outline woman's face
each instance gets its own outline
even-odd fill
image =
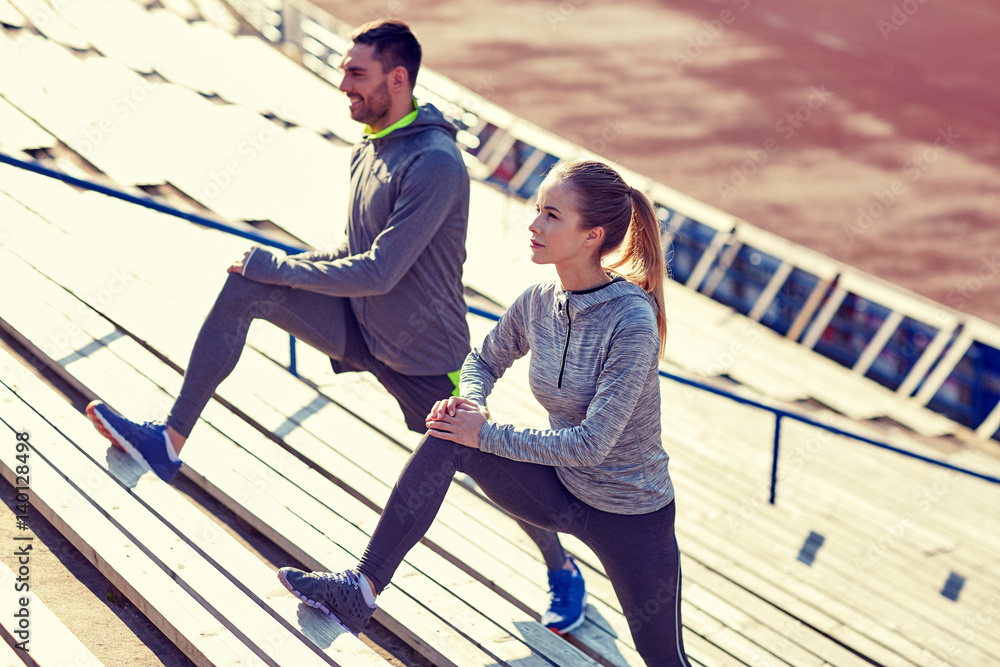
[[[593,252],[592,243],[587,243],[588,237],[593,236],[593,230],[585,230],[580,227],[581,218],[574,205],[571,189],[563,182],[553,182],[546,180],[539,189],[536,204],[537,215],[529,226],[531,258],[535,264],[557,264],[571,262],[582,257],[589,257]]]

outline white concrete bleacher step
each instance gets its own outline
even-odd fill
[[[194,20],[200,16],[197,6],[190,0],[160,0],[163,7],[182,18],[189,21]]]
[[[46,101],[56,102],[60,100],[48,98],[47,91],[38,87],[37,80],[45,71],[50,73],[48,84],[54,87],[65,86],[78,72],[81,61],[60,45],[43,37],[22,30],[12,35],[0,30],[0,94],[53,135],[59,136],[59,125],[50,121],[58,118],[53,111],[46,115]]]
[[[26,20],[23,14],[11,4],[9,0],[0,0],[0,24],[18,28],[23,28],[26,24]]]
[[[166,84],[153,83],[117,62],[101,57],[88,58],[82,61],[51,41],[39,38],[26,38],[17,46],[6,36],[0,34],[0,62],[3,66],[0,76],[0,93],[36,122],[82,156],[96,164],[117,181],[124,184],[162,183],[176,157],[168,147],[185,147],[188,130],[184,127],[192,116],[189,107],[211,111],[213,106],[198,95]],[[138,152],[131,157],[125,147]]]
[[[933,495],[926,509],[911,505],[912,500],[928,489],[933,489],[945,471],[861,444],[829,436],[809,428],[786,422],[783,432],[783,467],[778,468],[784,478],[778,488],[779,508],[798,507],[839,520],[838,513],[829,514],[829,507],[842,505],[848,530],[859,535],[861,540],[874,540],[908,511],[928,526],[907,526],[905,544],[917,547],[911,554],[934,553],[944,547],[951,552],[955,548],[938,536],[957,532],[963,544],[974,556],[971,562],[993,564],[995,557],[990,535],[983,535],[982,527],[990,522],[989,503],[975,503],[976,496],[992,497],[998,491],[994,485],[955,474],[956,484],[949,484]],[[720,429],[711,448],[731,452],[732,465],[747,467],[749,479],[757,482],[742,485],[738,476],[721,490],[724,494],[732,488],[736,501],[742,496],[744,506],[756,511],[765,503],[770,456],[766,419],[760,412],[756,418],[764,420],[762,428],[746,421],[754,412],[718,400],[705,406],[717,412],[725,411],[733,416],[720,424]],[[664,419],[678,429],[685,419],[691,418],[697,423],[710,418],[710,412],[699,411],[689,416],[681,412]],[[686,453],[690,448],[690,439],[671,437],[671,447]],[[748,442],[745,433],[763,430],[756,442]],[[755,450],[757,463],[752,465],[745,454]],[[681,459],[681,466],[698,460],[689,455]],[[935,558],[950,562],[951,555],[940,555]],[[737,515],[739,504],[731,511]]]
[[[926,487],[933,486],[946,471],[834,435],[785,419],[782,430],[783,451],[778,473],[783,477],[778,486],[779,502],[793,498],[810,501],[810,505],[825,512],[830,504],[844,498],[853,502],[861,498],[875,506],[861,513],[861,524],[850,526],[861,534],[871,524],[881,531],[881,523],[895,521],[906,508],[908,500]],[[679,465],[696,462],[715,452],[727,452],[726,458],[715,457],[711,464],[721,470],[746,469],[748,484],[742,484],[739,477],[734,477],[734,490],[742,487],[748,503],[752,495],[759,496],[758,505],[766,500],[771,458],[771,435],[773,431],[773,418],[765,412],[728,403],[723,399],[707,399],[704,407],[690,401],[674,411],[670,401],[663,420],[670,430],[679,433],[667,435],[680,451],[687,451],[690,442],[708,438],[712,445],[698,458],[684,457]],[[988,536],[978,537],[980,521],[989,519],[988,509],[974,504],[974,495],[968,495],[963,503],[941,506],[939,513],[928,517],[932,531],[959,532],[965,539],[965,544],[982,558],[992,552],[978,547]],[[963,489],[989,493],[995,488],[985,482],[954,474],[965,482],[949,486],[953,498]],[[941,541],[931,539],[924,529],[911,530],[910,534],[920,534],[929,552],[943,545]],[[720,413],[726,417],[715,420],[718,432],[713,434],[702,427]],[[948,514],[971,517],[971,521],[956,523]],[[899,482],[907,482],[909,486],[899,487]],[[984,473],[992,470],[984,466]]]
[[[852,540],[852,536],[863,529],[860,525],[841,527],[839,534],[832,534],[831,516],[822,508],[810,509],[811,503],[801,501],[810,497],[840,499],[840,509],[846,521],[878,510],[852,498],[864,495],[863,490],[846,485],[842,491],[829,491],[812,476],[802,476],[803,489],[798,491],[779,486],[777,509],[766,505],[766,487],[755,493],[753,485],[740,485],[738,476],[723,483],[702,488],[684,485],[684,472],[679,476],[681,492],[693,497],[695,516],[693,524],[680,523],[679,530],[684,535],[694,525],[702,527],[720,524],[720,539],[736,541],[749,553],[756,549],[762,555],[757,557],[775,571],[774,584],[780,586],[786,578],[789,594],[805,595],[808,586],[816,593],[828,596],[833,592],[851,590],[861,574],[852,559],[868,545],[864,539],[876,540],[885,529],[876,524]],[[884,608],[874,618],[891,625],[910,637],[923,639],[940,636],[954,638],[964,616],[978,606],[972,600],[977,594],[968,588],[963,594],[971,594],[970,605],[956,609],[953,603],[940,597],[935,587],[942,585],[948,570],[940,563],[936,581],[932,578],[920,587],[917,580],[900,577],[921,563],[913,558],[925,557],[923,551],[910,551],[910,558],[886,557],[879,567],[872,566],[867,574],[875,578],[862,584],[873,590],[852,592],[846,599],[862,607]],[[795,563],[796,552],[812,526],[829,538],[812,570]],[[688,470],[692,455],[684,439],[672,438],[668,450],[686,453],[684,471],[707,482],[712,479],[709,471],[698,473]],[[740,530],[724,528],[734,518],[741,523],[741,511],[753,518]],[[729,509],[722,513],[706,509],[718,505],[728,494],[732,495]],[[904,500],[896,513],[885,513],[887,522],[898,521],[907,508]],[[815,464],[823,470],[818,479],[835,474],[821,459]],[[830,578],[830,560],[842,562],[837,577]],[[737,454],[736,443],[719,442],[715,444]],[[896,609],[886,609],[880,598],[895,600]],[[803,580],[787,578],[794,568],[803,574]],[[923,609],[931,610],[929,619],[922,620],[917,617]],[[918,632],[906,629],[914,623],[923,624],[924,629]],[[784,544],[784,553],[774,552],[774,546]],[[904,542],[900,540],[891,550],[897,551]],[[916,530],[910,526],[903,531],[912,534]],[[927,620],[933,621],[937,628],[927,626]],[[831,448],[829,455],[836,458],[836,450]],[[773,514],[776,520],[761,521]],[[910,588],[923,590],[922,597]],[[942,513],[946,518],[950,514],[944,508]],[[783,524],[788,524],[790,531],[783,530]],[[787,563],[783,568],[775,568],[781,563]]]
[[[269,616],[270,622],[262,626],[239,597],[225,590],[224,577],[139,503],[115,478],[101,472],[49,423],[5,386],[0,388],[4,422],[9,430],[27,430],[31,435],[31,505],[67,537],[99,570],[197,664],[260,663],[274,647],[265,644],[276,639],[291,653],[296,653],[286,631]],[[14,461],[13,432],[4,439],[4,475],[15,481],[6,461]],[[221,619],[222,610],[212,607],[221,594],[228,596],[228,603],[244,606]],[[298,642],[306,652],[296,658],[315,665],[320,658]],[[246,633],[267,631],[251,640]]]
[[[45,420],[76,447],[59,449],[58,467],[64,476],[86,480],[86,495],[107,514],[122,517],[118,522],[136,542],[162,554],[161,544],[171,544],[167,564],[186,577],[196,577],[192,571],[198,567],[204,575],[214,567],[221,575],[196,579],[209,594],[196,590],[197,596],[222,601],[227,609],[214,605],[225,618],[241,623],[243,630],[269,654],[278,651],[311,665],[318,655],[321,664],[369,666],[385,664],[381,658],[332,619],[322,614],[302,614],[299,604],[277,580],[274,571],[174,489],[160,481],[118,449],[109,448],[106,440],[96,432],[89,420],[6,354],[0,351],[0,372],[16,394]],[[120,484],[136,504],[128,511],[119,509],[124,501],[119,493],[112,502],[113,490],[101,498],[94,492],[104,481],[103,473]],[[149,521],[148,527],[138,519]],[[269,622],[269,615],[278,623]]]
[[[929,554],[941,551],[969,552],[966,560],[960,552],[955,563],[975,566],[982,563],[984,571],[997,572],[1000,537],[993,531],[982,529],[998,519],[991,509],[995,501],[1000,500],[1000,485],[846,439],[829,442],[834,447],[817,452],[807,466],[811,476],[792,476],[788,481],[788,492],[800,497],[808,493],[814,479],[838,480],[843,488],[862,488],[866,492],[848,497],[864,521],[881,527],[897,519],[908,508],[922,518],[924,522],[908,531],[916,543]],[[935,458],[950,463],[969,461],[972,468],[996,476],[1000,475],[1000,462],[972,457],[960,458],[956,453],[944,454],[937,452]],[[788,453],[791,457],[805,457],[805,451],[795,452],[794,445],[809,437],[810,428],[790,423],[789,433],[793,447]],[[823,487],[817,487],[816,493],[821,495]],[[909,447],[918,453],[919,447]]]
[[[470,611],[473,607],[466,607],[464,603],[452,601],[452,593],[439,592],[430,597],[425,589],[417,594],[415,599],[424,599],[433,598],[434,603],[445,607],[441,610],[441,615],[447,618],[453,617],[447,612],[458,603],[460,612],[464,607],[465,611],[454,616],[453,622],[460,626],[462,631],[478,637],[489,649],[491,655],[506,656],[510,660],[526,660],[525,664],[530,664],[534,658],[530,658],[531,653],[526,646],[517,641],[510,642],[511,634],[503,634],[509,638],[505,641],[496,635],[496,626],[477,612]],[[491,603],[491,596],[485,589],[480,590],[470,590],[467,594],[488,607],[492,604],[494,608],[490,610],[496,613],[496,605],[500,605],[499,615],[495,618],[497,623],[508,623],[508,627],[517,635],[524,635],[536,648],[544,647],[548,655],[559,655],[558,660],[566,664],[585,664],[578,662],[583,658],[578,653],[575,659],[571,657],[574,651],[570,646],[528,619],[517,621],[519,614],[511,609],[503,610],[503,603],[498,599]],[[84,358],[64,360],[79,374],[85,370],[94,377],[87,376],[90,383],[106,383],[103,387],[108,395],[116,393],[116,386],[120,387],[120,381],[126,373],[124,369],[116,373],[116,378],[108,377],[101,378],[104,374],[104,370],[96,365],[96,359],[101,359],[102,366],[115,366],[114,359],[104,352],[105,348],[99,345],[96,350]],[[442,637],[442,633],[449,634],[447,626],[434,628],[442,625],[426,612],[420,612],[420,607],[412,608],[417,603],[413,600],[407,603],[403,600],[404,606],[409,603],[410,608],[404,608],[401,617],[406,619],[407,624],[419,626],[421,619],[430,623],[430,626],[420,628],[413,638],[417,642],[424,640],[441,642],[445,638],[453,645],[457,642],[461,644],[463,640],[456,640],[455,630],[450,630],[450,637]],[[299,502],[300,506],[295,510],[297,514],[310,511],[314,516],[306,526],[328,524],[332,515],[328,507],[326,510],[316,509],[309,510],[310,503],[317,502],[304,497]],[[266,470],[259,470],[255,472],[251,471],[242,473],[246,479],[271,479],[272,485],[281,484],[289,488],[286,494],[281,494],[282,499],[297,493],[302,494],[301,490],[296,491],[296,487],[281,479],[273,478],[274,473]],[[344,556],[355,559],[359,557],[367,538],[365,534],[355,532],[353,554],[347,555],[342,552],[339,563],[324,559],[324,566],[330,568],[344,565]],[[250,432],[241,438],[242,443],[255,436],[262,440],[267,440],[250,427],[230,416],[229,420],[235,423],[228,428],[230,432],[235,428],[243,428]],[[411,589],[415,586],[426,588],[427,584],[419,576],[416,580],[404,574],[408,566],[403,568],[403,574],[399,586]],[[314,480],[314,483],[324,484],[324,490],[318,492],[314,495],[328,498],[344,492],[332,485],[326,480]],[[424,553],[419,546],[413,553],[417,554],[410,559],[421,559],[425,567],[428,562],[435,567],[434,563],[442,560],[434,554]],[[398,608],[397,601],[406,594],[393,595],[391,592],[388,596],[383,596],[383,609]],[[223,475],[225,471],[214,471],[206,475],[203,468],[198,472],[213,485],[219,483],[215,480],[219,475]],[[469,661],[468,651],[473,650],[471,646],[463,654],[465,658],[459,657],[452,662],[455,664],[479,664]],[[231,501],[246,492],[246,488],[228,498],[234,509],[239,514],[241,503]],[[371,518],[366,520],[370,530],[376,517],[367,507],[359,507],[357,511],[369,514]],[[312,473],[302,464],[296,460],[290,463],[297,463],[301,469],[299,479],[307,477]],[[214,415],[214,419],[226,419],[224,410],[219,409],[214,411],[210,409],[209,413]],[[203,461],[204,466],[217,465],[206,446],[204,456],[209,456],[210,461]],[[334,529],[334,534],[348,530],[358,531],[349,524],[341,524],[339,531]],[[116,348],[121,348],[122,344],[132,342],[127,339],[118,339],[110,343]],[[295,553],[297,539],[284,545]],[[188,457],[188,462],[193,468],[196,464],[197,454]],[[457,588],[460,584],[466,588],[470,587],[468,583],[455,580],[452,587]],[[315,566],[319,563],[314,557],[311,562],[308,558],[299,558]],[[347,505],[352,499],[345,495],[339,502]],[[454,646],[442,646],[443,652],[454,651]],[[257,527],[262,530],[268,530],[268,525],[258,522]],[[277,464],[291,464],[280,456]],[[238,452],[225,457],[231,461]],[[511,618],[515,625],[511,625],[504,618]],[[336,545],[331,543],[326,546],[327,551]],[[206,434],[201,434],[200,439],[207,440]],[[327,538],[319,537],[321,543]],[[283,526],[280,522],[272,525]],[[272,449],[278,449],[271,443]],[[356,515],[354,520],[361,520]],[[324,510],[330,515],[322,514]],[[230,478],[229,485],[234,482]],[[217,436],[211,439],[219,440]],[[285,453],[284,458],[290,458]],[[36,326],[44,326],[43,323]],[[141,382],[139,378],[135,382]],[[129,402],[125,401],[127,407]]]
[[[327,82],[296,63],[268,43],[254,36],[234,37],[232,29],[203,21],[192,22],[172,10],[147,9],[127,0],[87,0],[61,8],[62,14],[93,42],[102,53],[141,73],[157,72],[169,81],[207,95],[216,95],[262,114],[272,114],[281,119],[323,134],[331,133],[349,143],[360,137],[360,127],[348,118],[346,97]],[[183,42],[187,47],[181,51],[173,47]]]
[[[836,542],[824,544],[817,561],[811,568],[797,562],[797,548],[775,549],[776,544],[787,544],[794,535],[774,537],[768,532],[753,527],[738,534],[727,535],[708,531],[702,527],[721,518],[696,515],[678,529],[687,550],[707,562],[712,562],[705,550],[715,551],[716,557],[735,561],[718,567],[719,571],[779,604],[791,614],[811,624],[830,625],[829,635],[867,656],[888,664],[921,664],[928,650],[941,648],[957,638],[956,633],[961,624],[946,618],[919,618],[920,608],[916,604],[913,612],[905,608],[906,598],[899,586],[913,586],[900,575],[877,587],[870,581],[831,576],[830,563],[839,559]],[[959,660],[953,660],[946,649],[938,658],[942,664],[965,665],[990,665],[992,660],[975,647],[965,649]],[[817,520],[806,522],[833,542],[834,535]],[[688,492],[689,503],[703,503],[708,500],[703,493]],[[936,592],[928,591],[923,602],[925,608]],[[798,534],[802,543],[809,533],[806,529]],[[741,545],[737,556],[732,546],[735,541]],[[942,598],[939,605],[950,603]]]
[[[467,258],[463,271],[463,282],[503,306],[509,306],[529,285],[554,280],[555,273],[552,267],[533,264],[530,258],[528,227],[534,215],[534,202],[522,202],[505,194],[489,184],[473,180],[470,185],[470,210],[466,246]]]
[[[133,55],[137,49],[143,49],[142,43],[154,41],[140,29],[148,13],[133,3],[112,2],[105,0],[79,0],[76,2],[63,4],[52,3],[55,12],[89,41],[97,52],[111,56],[141,73],[147,74],[153,71],[147,62],[136,62]]]
[[[22,659],[24,654],[5,642],[0,641],[0,665],[7,667],[23,667],[27,665]],[[33,667],[29,665],[27,667]]]
[[[241,105],[214,105],[192,90],[174,84],[152,82],[113,59],[94,56],[80,61],[55,43],[35,37],[24,47],[16,47],[4,36],[0,36],[0,61],[12,79],[6,81],[0,74],[0,93],[115,180],[128,185],[171,184],[224,217],[234,220],[276,220],[325,218],[332,210],[341,211],[342,188],[333,184],[347,184],[348,151],[301,127],[289,130]],[[199,155],[195,163],[188,156]]]
[[[251,83],[239,90],[226,84],[223,96],[235,103],[247,105],[259,112],[269,114],[322,135],[333,134],[346,144],[352,143],[360,137],[362,125],[350,119],[347,97],[333,85],[291,60],[272,45],[252,35],[235,37],[231,58],[237,59],[241,66],[255,73]]]
[[[91,47],[90,42],[80,31],[66,21],[54,7],[43,0],[8,0],[21,14],[28,18],[30,24],[34,26],[39,32],[49,39],[79,51],[85,51]]]
[[[28,149],[49,148],[55,145],[56,141],[54,137],[12,105],[4,98],[0,96],[0,148],[7,154]]]
[[[240,27],[239,21],[233,14],[233,12],[228,5],[220,0],[192,0],[197,6],[200,16],[206,21],[230,33],[235,33]]]
[[[269,120],[257,130],[237,135],[238,142],[230,145],[232,160],[215,162],[217,166],[191,173],[197,178],[176,177],[170,182],[230,220],[268,220],[284,227],[291,221],[301,219],[330,221],[344,206],[349,179],[349,150],[335,145],[304,128],[284,129]],[[329,223],[321,247],[335,247],[344,236],[344,228]],[[225,149],[215,155],[226,156]]]
[[[14,562],[19,571],[18,575],[4,564],[0,564],[0,603],[5,611],[0,624],[12,646],[0,636],[0,665],[15,665],[36,664],[42,667],[54,667],[58,665],[78,665],[82,667],[100,667],[103,663],[72,633],[35,592],[31,591],[31,559],[34,549],[34,541],[30,529],[20,535],[16,535],[13,544],[13,554],[28,552],[24,560],[18,555]],[[13,458],[9,459],[16,476],[18,463],[16,445]],[[14,440],[14,434],[3,428],[3,438]],[[26,574],[22,575],[20,571],[22,561]]]

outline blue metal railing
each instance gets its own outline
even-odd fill
[[[290,245],[264,235],[194,213],[183,211],[161,203],[150,197],[134,195],[93,182],[77,178],[42,165],[36,161],[25,161],[0,152],[0,163],[4,163],[55,179],[80,188],[97,192],[118,199],[187,220],[196,224],[228,233],[257,242],[279,248],[286,252],[297,253],[306,250],[305,246]]]
[[[774,414],[775,424],[769,502],[773,505],[776,501],[782,420],[786,418],[844,437],[962,474],[1000,485],[1000,478],[958,466],[826,424],[801,414],[762,403],[693,379],[670,373],[661,369],[659,375],[675,382]],[[65,182],[80,188],[90,190],[148,208],[204,226],[294,253],[304,251],[307,247],[286,244],[262,234],[250,231],[196,214],[182,211],[156,201],[148,196],[135,196],[116,189],[74,177],[46,167],[34,161],[24,161],[0,152],[0,163],[4,163]],[[501,317],[495,313],[469,305],[469,313],[495,321]],[[297,377],[295,339],[290,337],[290,364],[288,370]]]
[[[307,246],[290,245],[262,234],[193,213],[183,211],[161,203],[148,196],[133,195],[116,189],[69,175],[46,167],[35,161],[24,161],[0,152],[0,162],[61,181],[83,189],[89,190],[192,222],[199,225],[231,234],[265,245],[278,248],[287,253],[297,253],[307,250]],[[288,370],[298,378],[295,343],[295,338],[290,335],[290,361]]]

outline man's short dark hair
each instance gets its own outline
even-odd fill
[[[375,47],[373,57],[382,65],[385,74],[400,65],[406,69],[411,87],[415,86],[416,79],[422,56],[422,51],[419,43],[406,23],[392,19],[382,19],[369,22],[357,28],[350,36],[355,44],[369,44]]]

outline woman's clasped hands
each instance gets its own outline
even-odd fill
[[[430,434],[438,438],[454,442],[475,449],[479,449],[479,435],[483,424],[487,421],[489,414],[488,409],[467,398],[453,396],[436,402],[426,419],[426,425]]]

